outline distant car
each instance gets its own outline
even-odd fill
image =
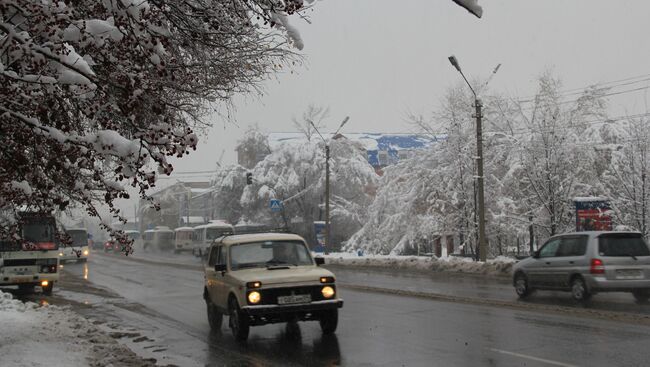
[[[606,232],[594,231],[563,234],[552,237],[532,256],[516,264],[513,268],[513,284],[519,297],[524,298],[528,296],[535,290],[553,290],[570,291],[574,299],[578,301],[588,300],[592,295],[601,292],[631,292],[639,302],[647,302],[650,297],[650,249],[639,232]]]
[[[229,325],[237,341],[248,339],[250,326],[274,323],[311,320],[319,321],[323,334],[335,333],[338,322],[338,309],[343,306],[343,300],[338,297],[334,275],[329,271],[318,266],[323,264],[324,258],[313,258],[303,238],[295,234],[266,233],[229,235],[219,238],[210,246],[208,260],[205,266],[204,298],[207,305],[208,319],[211,329],[216,331],[221,328],[223,315],[229,315]]]
[[[111,239],[105,242],[103,248],[104,252],[120,252],[121,250],[120,242],[114,239]]]

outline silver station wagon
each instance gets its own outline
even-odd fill
[[[639,302],[647,302],[650,297],[650,249],[639,232],[598,232],[594,231],[563,234],[552,237],[532,256],[516,264],[513,269],[513,284],[519,297],[524,299],[537,289],[570,291],[576,301],[585,301],[598,292],[631,292]]]

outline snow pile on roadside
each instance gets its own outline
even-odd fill
[[[476,262],[469,258],[453,257],[443,257],[439,258],[420,256],[378,255],[367,255],[359,256],[353,253],[331,253],[327,255],[317,254],[317,256],[323,256],[326,260],[326,264],[331,265],[335,265],[357,267],[366,267],[410,270],[419,271],[452,272],[492,275],[510,275],[513,265],[517,260],[501,256],[484,262]]]
[[[84,318],[65,307],[43,306],[30,302],[25,303],[14,299],[11,294],[0,291],[0,358],[2,366],[30,367],[47,366],[64,366],[68,367],[85,366],[155,366],[154,362],[140,358],[127,348],[119,344],[112,338],[101,331]]]

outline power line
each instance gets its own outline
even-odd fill
[[[650,74],[644,74],[638,76],[621,79],[612,81],[593,84],[578,88],[574,88],[561,91],[558,94],[558,96],[566,96],[574,94],[579,94],[584,92],[584,90],[590,87],[595,87],[598,89],[616,88],[617,87],[639,83],[645,81],[650,81]],[[525,97],[517,102],[534,102],[536,95],[532,96]],[[642,79],[640,80],[632,81],[636,79]]]

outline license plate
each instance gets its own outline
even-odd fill
[[[296,295],[282,296],[278,297],[278,304],[282,305],[286,304],[290,304],[305,303],[311,302],[311,295],[307,294],[305,295]]]
[[[616,275],[617,279],[643,279],[643,274],[642,270],[632,269],[628,269],[630,270],[618,270],[616,271]]]
[[[26,283],[31,281],[31,279],[27,277],[23,277],[25,278],[14,278],[11,280],[15,283]]]

